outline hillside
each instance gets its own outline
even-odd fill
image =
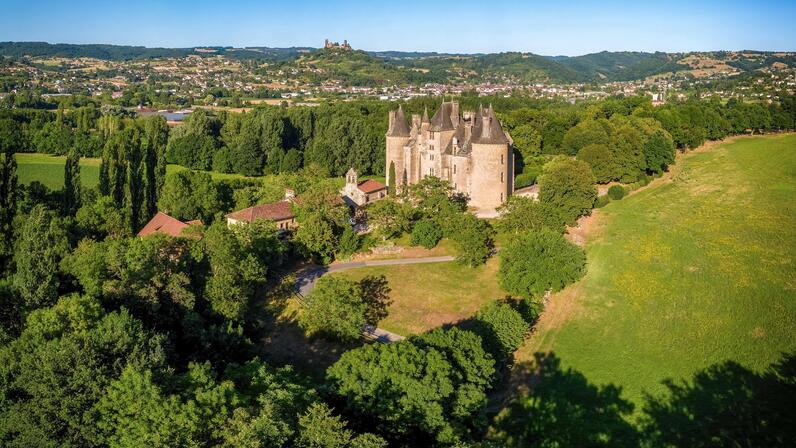
[[[511,52],[484,54],[449,54],[429,52],[402,52],[394,51],[368,52],[357,50],[313,49],[305,47],[276,48],[264,47],[231,48],[227,47],[157,48],[95,44],[88,45],[52,44],[42,42],[0,42],[0,56],[64,57],[71,58],[85,57],[103,60],[123,61],[145,59],[219,56],[239,60],[258,60],[268,63],[277,63],[304,81],[316,84],[331,81],[350,86],[377,86],[434,83],[512,82],[519,83],[547,82],[568,83],[625,81],[640,80],[650,76],[683,73],[697,78],[715,75],[732,75],[763,70],[778,70],[796,67],[796,54],[753,51],[731,51],[678,53],[614,52],[606,51],[578,56],[543,56],[531,53]]]

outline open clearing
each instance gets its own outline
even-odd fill
[[[358,280],[369,275],[385,275],[392,290],[390,296],[393,302],[389,308],[389,316],[377,324],[380,328],[405,336],[420,333],[443,325],[457,322],[469,318],[486,304],[505,295],[498,285],[496,276],[499,264],[497,257],[492,257],[486,264],[473,269],[453,262],[413,265],[368,267],[332,274]]]
[[[18,179],[20,184],[28,184],[34,181],[40,182],[51,189],[55,190],[63,188],[65,156],[56,156],[38,153],[15,153],[18,165]],[[100,158],[80,157],[81,173],[81,184],[87,187],[95,187],[99,181],[99,174]],[[214,180],[244,178],[243,175],[209,172]],[[179,165],[167,165],[167,174],[173,173],[188,169]]]
[[[743,138],[680,158],[671,178],[601,209],[586,238],[589,271],[584,279],[552,297],[535,332],[518,353],[522,361],[530,361],[535,352],[555,352],[564,366],[582,372],[591,383],[620,385],[624,396],[639,405],[645,392],[656,394],[664,389],[660,382],[665,378],[690,379],[695,371],[725,360],[733,360],[758,371],[796,348],[796,154],[796,134],[759,137]]]

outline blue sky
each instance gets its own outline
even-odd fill
[[[605,50],[657,51],[726,50],[750,49],[765,50],[796,50],[796,1],[588,1],[580,2],[479,0],[441,1],[388,0],[354,1],[249,1],[197,0],[71,1],[2,0],[0,19],[0,41],[45,41],[53,43],[102,43],[170,47],[188,47],[206,45],[255,46],[321,46],[324,38],[341,41],[347,38],[355,48],[371,50],[470,52],[526,51],[547,55],[577,55]]]

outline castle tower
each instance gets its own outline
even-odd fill
[[[405,115],[401,106],[399,106],[398,111],[389,111],[389,126],[386,135],[386,176],[387,184],[391,194],[400,189],[409,177],[409,170],[412,167],[406,166],[404,154],[404,147],[409,143],[410,137],[410,130],[407,124]]]
[[[470,200],[469,205],[477,209],[484,210],[493,209],[504,203],[513,192],[513,155],[511,149],[511,142],[499,122],[491,108],[481,110],[475,117],[476,122],[473,126],[470,183]]]

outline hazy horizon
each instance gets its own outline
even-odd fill
[[[796,29],[789,23],[796,14],[796,3],[781,1],[757,2],[741,1],[721,2],[713,0],[696,4],[679,1],[662,4],[641,4],[629,1],[616,1],[597,4],[555,6],[547,3],[510,1],[477,2],[465,0],[459,2],[445,1],[428,4],[412,1],[396,4],[345,2],[298,1],[287,3],[239,1],[228,4],[206,0],[141,1],[132,5],[107,3],[94,0],[69,2],[9,0],[4,7],[5,14],[0,18],[0,41],[127,45],[171,48],[216,47],[321,47],[325,38],[335,41],[348,40],[354,48],[370,51],[430,52],[468,54],[518,51],[550,56],[573,56],[609,51],[673,52],[758,50],[763,51],[796,51]]]

